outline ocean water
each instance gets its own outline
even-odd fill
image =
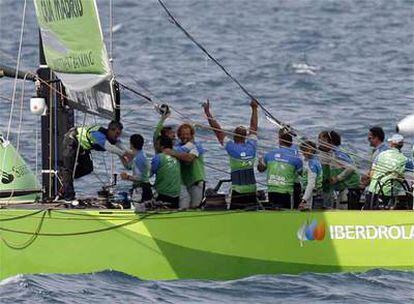
[[[375,270],[366,273],[358,274],[351,273],[343,274],[314,274],[310,273],[299,275],[257,276],[231,281],[210,281],[188,280],[162,281],[142,281],[136,278],[117,272],[106,271],[97,273],[81,275],[33,275],[17,276],[0,282],[0,303],[86,303],[152,303],[293,303],[414,303],[413,283],[414,277],[414,272],[406,272]]]
[[[414,112],[414,1],[408,0],[358,1],[308,0],[294,1],[272,0],[170,0],[165,2],[182,24],[197,39],[255,96],[278,118],[297,128],[302,136],[315,139],[319,131],[333,129],[342,134],[344,146],[355,153],[362,168],[368,156],[367,130],[372,126],[381,125],[389,136],[401,118]],[[259,276],[228,282],[191,281],[145,282],[114,272],[71,276],[53,275],[18,276],[0,283],[0,302],[68,303],[97,302],[115,303],[136,302],[235,302],[292,303],[307,301],[337,303],[371,302],[404,303],[414,302],[412,272],[394,272],[378,270],[363,274],[307,274],[296,276]],[[200,103],[209,98],[215,115],[225,128],[248,124],[250,113],[249,98],[232,82],[170,22],[155,0],[116,0],[114,6],[113,65],[118,80],[152,97],[158,103],[167,103],[195,123],[206,124]],[[34,90],[33,84],[26,84],[22,99],[22,82],[18,83],[15,106],[6,99],[12,97],[13,81],[2,77],[0,81],[0,132],[9,133],[13,144],[19,140],[23,155],[33,169],[38,169],[38,152],[39,119],[29,113],[28,101]],[[17,57],[24,1],[0,0],[0,62],[15,67]],[[147,154],[152,154],[151,134],[158,118],[153,105],[124,91],[122,99],[125,134],[140,133],[145,136]],[[226,176],[227,158],[210,131],[199,129],[196,134],[207,150],[206,154],[208,185],[213,187],[215,181]],[[35,71],[38,65],[37,28],[32,1],[28,0],[22,48],[21,68]],[[81,180],[76,184],[79,195],[93,195],[109,177],[112,158],[102,153],[95,155],[95,174]],[[258,155],[262,154],[275,144],[275,127],[260,113]],[[109,1],[97,0],[105,39],[109,51]],[[170,124],[179,125],[184,119],[176,114],[170,118]],[[413,139],[408,135],[404,152],[409,153]],[[99,118],[87,117],[87,123],[107,123]],[[77,114],[78,123],[82,123],[83,115]],[[20,112],[23,119],[19,133]]]

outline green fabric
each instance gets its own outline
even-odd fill
[[[110,69],[107,59],[107,55],[102,35],[95,1],[89,0],[66,1],[54,1],[34,0],[38,23],[43,33],[48,33],[48,35],[44,35],[43,40],[44,51],[48,67],[57,72],[70,73],[105,74],[109,73]]]
[[[360,175],[356,172],[354,171],[342,181],[338,181],[334,186],[335,189],[341,191],[345,189],[350,189],[359,188],[360,182]],[[335,177],[341,174],[345,169],[346,168],[333,167],[335,168],[331,168],[331,177]]]
[[[398,191],[402,190],[400,183],[396,181],[392,182],[390,180],[397,179],[404,179],[404,174],[405,168],[407,161],[407,157],[402,154],[398,149],[393,148],[383,152],[379,154],[376,161],[373,165],[372,170],[373,173],[369,187],[369,191],[376,194],[382,194],[388,196],[394,195],[398,193]],[[380,183],[382,186],[383,193],[380,193]]]
[[[91,149],[94,142],[94,140],[92,136],[91,137],[91,132],[100,130],[100,126],[93,126],[77,127],[77,133],[76,138],[80,144],[81,147],[85,150],[89,150]]]
[[[166,195],[172,197],[177,197],[180,195],[181,183],[180,162],[175,158],[169,155],[163,154],[165,153],[160,153],[160,166],[156,173],[155,187],[158,194]]]
[[[334,188],[340,191],[344,190],[345,189],[355,189],[360,187],[360,175],[355,171],[350,174],[343,180],[338,182],[334,185]],[[346,168],[341,167],[338,163],[338,167],[334,165],[331,169],[331,177],[335,177],[341,174]],[[353,164],[355,164],[355,159],[354,161],[353,157],[349,156],[351,159]],[[347,153],[348,155],[351,153]]]
[[[355,171],[345,178],[343,181],[338,182],[339,189],[337,190],[351,189],[355,189],[359,188],[360,184],[360,175],[356,172]],[[338,173],[340,173],[344,170],[342,170]]]
[[[322,181],[323,181],[322,185],[322,189],[324,193],[331,193],[333,190],[333,188],[331,184],[330,183],[331,173],[331,169],[329,164],[322,164]]]
[[[161,131],[163,127],[164,122],[165,121],[161,118],[157,124],[153,134],[153,140],[154,146],[155,146],[158,139],[161,135]]]
[[[250,170],[254,170],[254,165],[255,159],[245,160],[237,159],[230,156],[229,155],[231,172]],[[241,194],[252,193],[256,192],[256,183],[251,183],[240,185],[239,185],[232,183],[232,190],[237,192]]]
[[[191,186],[200,181],[204,181],[205,180],[204,159],[202,155],[200,155],[194,159],[191,163],[185,162],[181,162],[181,175],[183,183],[186,186]]]
[[[285,193],[292,194],[294,189],[294,184],[297,179],[297,175],[295,167],[292,165],[287,163],[275,161],[269,161],[267,164],[267,178],[268,192]]]

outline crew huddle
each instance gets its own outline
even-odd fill
[[[278,147],[267,152],[257,159],[258,104],[254,99],[251,103],[250,128],[239,126],[231,132],[225,132],[211,113],[209,100],[202,105],[210,126],[229,157],[231,184],[231,198],[230,209],[241,209],[258,204],[255,171],[256,162],[258,172],[266,174],[268,199],[264,206],[269,208],[294,209],[393,209],[396,205],[396,197],[403,197],[410,187],[405,180],[405,175],[413,170],[413,162],[400,152],[405,139],[397,133],[388,139],[389,147],[383,143],[385,136],[383,130],[378,127],[370,128],[368,139],[373,149],[371,158],[372,166],[367,174],[361,174],[351,154],[343,150],[340,133],[333,130],[320,132],[317,143],[309,140],[299,140],[298,145],[294,143],[295,136],[288,126],[280,128],[278,134]],[[120,178],[132,181],[134,188],[142,188],[142,202],[154,200],[149,177],[155,176],[154,186],[156,194],[155,200],[170,208],[188,209],[200,207],[204,198],[205,188],[204,147],[195,138],[195,128],[190,124],[185,123],[179,126],[176,132],[172,127],[163,126],[169,114],[168,108],[161,113],[161,118],[155,129],[153,138],[155,154],[150,163],[143,150],[144,138],[137,133],[130,137],[130,150],[117,143],[122,130],[122,124],[111,122],[108,129],[98,128],[80,128],[68,135],[70,157],[66,163],[70,165],[63,168],[63,191],[68,190],[69,199],[74,199],[73,178],[80,174],[72,174],[76,167],[75,163],[83,160],[73,157],[80,134],[84,134],[88,145],[80,144],[80,155],[89,154],[89,150],[99,147],[99,151],[107,150],[119,155],[126,169],[131,170],[131,174],[123,172]],[[365,203],[360,203],[365,188],[367,188]],[[111,130],[118,127],[118,132]]]

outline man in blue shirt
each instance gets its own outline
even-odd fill
[[[234,133],[233,140],[228,138],[220,125],[212,115],[210,109],[210,104],[208,100],[203,105],[204,111],[209,123],[216,135],[219,142],[225,149],[229,156],[230,162],[232,187],[231,202],[231,209],[244,208],[249,205],[257,205],[256,188],[256,181],[254,173],[254,163],[256,158],[257,140],[258,110],[258,101],[252,100],[250,104],[252,111],[250,121],[250,127],[248,133],[245,127],[241,126],[235,128],[233,132]]]
[[[149,201],[153,197],[150,183],[149,182],[150,169],[150,165],[148,160],[144,151],[143,152],[144,138],[139,134],[133,134],[130,138],[130,147],[134,156],[134,158],[132,162],[125,164],[125,168],[132,170],[132,174],[131,175],[125,172],[120,173],[123,180],[128,180],[133,182],[133,189],[140,187],[142,190],[142,195],[141,202]]]

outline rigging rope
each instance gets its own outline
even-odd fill
[[[109,3],[109,32],[110,36],[109,49],[109,61],[111,65],[111,69],[113,69],[113,0],[110,0]]]
[[[17,87],[18,77],[18,73],[20,68],[20,64],[22,48],[24,32],[25,24],[26,10],[27,4],[27,0],[24,1],[22,20],[21,24],[20,37],[19,43],[17,60],[16,64],[15,77],[13,86],[12,97],[12,101],[8,125],[6,140],[9,140],[9,135],[10,135],[13,112],[13,111],[15,99]]]
[[[182,31],[188,39],[189,39],[223,71],[233,82],[237,84],[240,89],[250,98],[256,101],[261,109],[263,110],[267,119],[272,123],[276,125],[280,128],[286,128],[289,133],[293,136],[299,135],[299,132],[291,127],[287,124],[281,121],[271,114],[264,105],[247,90],[219,61],[215,58],[182,26],[167,7],[162,0],[157,0],[170,19],[170,21]],[[356,157],[363,159],[363,157],[351,152],[345,152]],[[298,138],[298,142],[304,142],[304,139]]]
[[[173,24],[177,26],[191,41],[221,69],[246,95],[251,99],[256,101],[261,109],[264,111],[265,115],[274,121],[281,128],[286,127],[293,134],[291,135],[296,135],[292,128],[278,119],[270,113],[264,105],[255,97],[234,77],[232,75],[224,66],[203,47],[187,30],[182,27],[182,26],[166,6],[162,0],[157,0],[158,2],[167,14]]]
[[[48,210],[42,210],[43,213],[39,222],[34,232],[28,240],[20,244],[14,244],[9,241],[7,241],[4,237],[0,235],[1,240],[3,241],[6,246],[12,249],[17,250],[22,250],[27,248],[32,244],[33,244],[39,235],[40,232],[44,222],[45,217],[48,212]],[[7,228],[6,228],[1,227],[0,230],[7,231]]]

